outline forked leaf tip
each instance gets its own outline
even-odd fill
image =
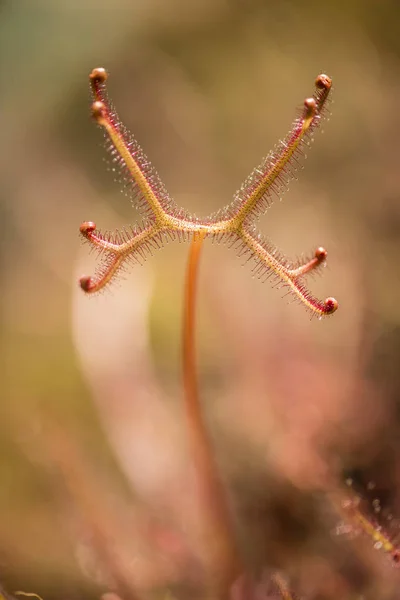
[[[321,74],[316,78],[315,85],[318,89],[330,90],[332,86],[332,80],[328,75],[324,74]]]
[[[96,225],[94,222],[90,221],[86,221],[81,224],[79,230],[80,228],[80,232],[84,237],[88,237],[89,234],[96,230]]]
[[[93,278],[89,276],[82,276],[79,280],[79,284],[82,290],[86,293],[90,293],[92,290],[94,286]]]
[[[327,258],[328,252],[327,254],[327,250],[324,247],[320,246],[322,247],[318,247],[315,252],[315,257],[318,261],[320,263],[324,262]]]
[[[327,297],[324,303],[325,309],[325,314],[328,315],[332,314],[337,310],[339,305],[337,300],[336,299],[332,297]]]
[[[305,111],[305,119],[310,119],[315,115],[317,108],[317,104],[315,98],[311,97],[306,99],[305,98],[304,105],[306,110]]]
[[[91,107],[92,117],[101,125],[105,123],[107,116],[107,112],[105,104],[101,101],[97,100],[93,102]]]
[[[89,77],[90,82],[93,84],[99,83],[102,84],[107,80],[108,76],[108,74],[106,70],[102,67],[98,67],[93,69],[90,74]]]

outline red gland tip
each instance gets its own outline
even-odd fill
[[[335,298],[331,297],[330,297],[326,299],[324,303],[325,307],[325,313],[327,314],[331,314],[335,312],[338,308],[338,302]]]
[[[96,230],[96,225],[95,223],[91,221],[86,221],[88,222],[83,222],[80,226],[80,233],[86,237],[91,233]]]
[[[317,105],[316,100],[312,97],[305,99],[304,104],[306,111],[306,118],[310,118],[316,113]]]
[[[93,281],[91,277],[89,276],[82,276],[79,280],[79,284],[81,288],[84,292],[90,292],[93,286]]]
[[[102,84],[103,83],[107,80],[108,76],[108,75],[107,71],[103,68],[102,67],[98,67],[93,69],[89,76],[90,81],[93,83],[98,83]]]
[[[315,84],[317,88],[321,89],[330,90],[331,86],[332,86],[332,81],[330,77],[328,75],[324,74],[320,74],[316,79]]]
[[[320,262],[322,262],[326,260],[327,256],[327,252],[325,248],[321,247],[320,247],[316,249],[315,254],[315,258]]]

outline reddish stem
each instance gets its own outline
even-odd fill
[[[195,234],[190,249],[185,286],[183,333],[183,374],[185,398],[185,406],[191,451],[196,473],[196,489],[200,506],[202,519],[199,528],[202,546],[202,556],[205,552],[211,587],[218,598],[228,597],[229,588],[240,571],[235,538],[224,489],[219,476],[218,468],[215,461],[213,447],[203,417],[200,404],[196,366],[195,326],[199,259],[205,234]]]

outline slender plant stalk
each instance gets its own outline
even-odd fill
[[[199,261],[205,232],[194,236],[190,248],[185,285],[183,330],[183,367],[184,401],[191,452],[195,468],[196,483],[201,509],[205,518],[201,522],[201,541],[207,556],[207,567],[210,571],[210,584],[214,597],[223,598],[228,596],[230,586],[239,572],[239,561],[234,532],[228,509],[225,493],[214,457],[214,451],[201,410],[196,363],[196,313]]]
[[[202,422],[201,412],[199,398],[196,365],[195,328],[197,295],[199,262],[202,246],[205,236],[204,234],[200,233],[193,238],[190,248],[185,284],[183,335],[183,372],[185,399],[185,404],[188,420],[192,424]]]

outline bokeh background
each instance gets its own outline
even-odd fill
[[[260,598],[267,598],[270,569],[283,570],[303,597],[395,598],[399,575],[368,540],[337,535],[341,521],[332,508],[329,491],[350,476],[372,510],[374,499],[393,515],[400,517],[399,422],[400,298],[399,264],[400,242],[400,9],[397,0],[304,2],[253,0],[16,0],[0,1],[0,278],[1,284],[0,581],[9,589],[38,592],[45,598],[94,598],[111,588],[95,527],[102,522],[141,597],[193,597],[202,584],[190,531],[196,519],[183,412],[180,351],[183,286],[188,244],[172,243],[99,298],[86,298],[78,288],[77,277],[93,271],[95,259],[77,236],[80,222],[93,219],[103,231],[136,222],[138,216],[113,179],[100,131],[89,118],[88,74],[94,66],[105,66],[110,73],[109,92],[125,125],[132,130],[178,204],[201,216],[224,206],[254,166],[286,132],[319,72],[329,73],[334,83],[331,117],[317,134],[300,178],[261,221],[260,229],[291,257],[324,245],[329,251],[329,266],[310,285],[319,297],[336,296],[341,308],[333,317],[319,322],[266,283],[262,285],[228,248],[207,243],[202,257],[199,293],[198,352],[202,402],[228,497],[244,563]]]

